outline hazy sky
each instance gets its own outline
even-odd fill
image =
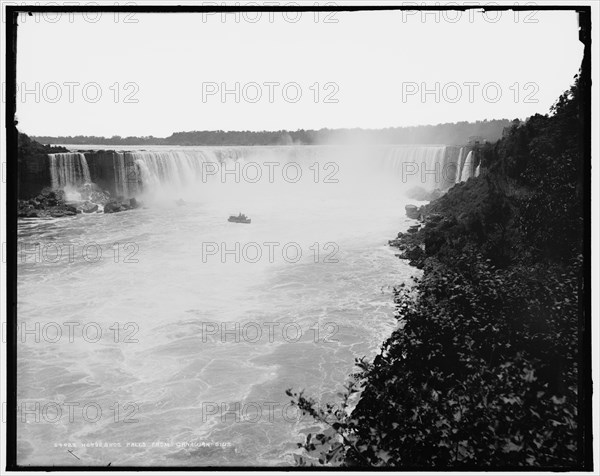
[[[544,113],[570,84],[581,63],[583,49],[578,40],[577,16],[571,12],[497,13],[448,12],[440,16],[385,11],[325,14],[304,13],[298,18],[277,13],[248,13],[241,17],[184,13],[162,14],[137,13],[132,17],[105,13],[100,17],[69,14],[26,17],[20,20],[18,43],[18,116],[20,130],[33,135],[143,135],[166,136],[175,131],[204,130],[264,130],[356,127],[375,128],[498,118],[524,118],[538,112]],[[223,86],[232,92],[222,98]],[[422,97],[424,87],[432,92]]]

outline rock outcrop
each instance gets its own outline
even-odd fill
[[[134,198],[126,199],[120,197],[110,201],[104,205],[104,213],[114,213],[133,209],[141,207],[141,203]]]
[[[420,212],[419,208],[415,205],[406,205],[405,208],[406,213],[407,217],[414,219],[419,219],[421,215]]]
[[[431,191],[428,191],[422,187],[417,186],[409,189],[406,193],[406,197],[419,201],[432,201],[442,196],[444,192],[438,188]]]
[[[49,188],[44,188],[40,194],[35,197],[28,200],[19,200],[18,207],[17,216],[23,218],[66,217],[78,214],[76,206],[69,204],[65,200],[65,193],[61,190],[53,190]]]
[[[69,152],[67,148],[61,147],[54,147],[41,144],[29,138],[27,135],[20,133],[18,136],[18,147],[17,158],[18,166],[17,170],[18,196],[20,199],[25,200],[35,197],[41,193],[44,188],[51,186],[51,179],[48,154],[65,152]]]

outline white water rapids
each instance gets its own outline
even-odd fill
[[[301,389],[322,402],[336,402],[357,357],[372,358],[395,327],[392,286],[408,281],[416,271],[397,258],[386,242],[414,221],[405,219],[403,190],[408,186],[393,173],[394,157],[420,153],[406,150],[379,158],[368,150],[342,151],[325,147],[267,148],[256,147],[220,159],[232,163],[276,162],[273,182],[240,180],[199,179],[192,158],[205,154],[207,163],[215,160],[215,151],[182,149],[167,153],[160,148],[144,152],[130,150],[145,184],[138,196],[145,208],[112,214],[92,214],[52,220],[23,220],[19,223],[18,292],[18,463],[22,465],[76,465],[239,466],[292,464],[296,446],[315,425],[309,418],[300,419],[285,393],[286,388]],[[278,174],[291,160],[299,163],[303,179],[293,182]],[[251,216],[251,225],[229,223],[226,217],[242,212]],[[441,157],[443,146],[421,151],[430,160]]]

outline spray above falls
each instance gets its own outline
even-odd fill
[[[236,186],[272,181],[274,175],[288,183],[296,183],[296,179],[336,183],[342,176],[344,185],[352,184],[355,190],[385,181],[392,185],[418,186],[428,191],[445,190],[478,174],[480,170],[474,152],[464,147],[437,145],[395,145],[391,146],[372,146],[360,148],[345,146],[261,146],[195,147],[126,151],[84,151],[48,155],[52,188],[80,187],[86,183],[93,183],[113,196],[127,199],[144,195],[176,196],[184,191],[196,191],[220,182],[226,182]]]

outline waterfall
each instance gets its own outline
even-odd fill
[[[480,175],[480,170],[481,164],[482,163],[478,164],[475,170],[475,172],[474,176],[477,177]]]
[[[163,192],[178,195],[181,188],[202,186],[205,182],[219,180],[219,176],[229,174],[228,181],[239,181],[234,175],[240,175],[240,169],[252,162],[258,163],[263,169],[261,173],[266,171],[264,163],[275,163],[279,164],[294,161],[306,163],[307,167],[315,161],[325,148],[308,146],[297,147],[293,146],[231,146],[213,147],[204,147],[142,150],[132,151],[99,151],[91,150],[86,153],[92,174],[92,181],[105,190],[109,190],[116,197],[131,198],[143,193]],[[53,164],[57,162],[54,158],[50,160]]]
[[[136,181],[145,190],[155,190],[161,187],[169,187],[173,188],[182,187],[198,182],[207,171],[204,165],[209,162],[218,163],[217,158],[207,150],[194,150],[188,151],[178,150],[164,152],[158,151],[131,152],[126,154],[129,163],[135,164]],[[242,155],[235,155],[233,160],[237,160]]]
[[[447,188],[454,183],[456,175],[452,173],[455,167],[450,163],[446,153],[446,146],[396,146],[391,148],[384,159],[386,169],[394,175],[399,176],[403,183],[409,183],[416,184],[430,190]]]
[[[49,154],[50,163],[51,185],[53,189],[65,188],[70,186],[74,187],[91,182],[90,173],[86,158],[83,153],[58,153],[54,154]]]
[[[464,149],[465,148],[461,147],[459,152],[458,163],[457,167],[455,183],[459,183],[460,182],[462,170],[464,166],[464,160],[465,158],[464,153]]]
[[[242,146],[154,147],[149,150],[101,151],[50,155],[50,167],[53,187],[58,188],[90,182],[118,197],[131,198],[143,194],[158,192],[162,197],[179,196],[184,190],[193,193],[199,188],[213,187],[217,182],[231,185],[238,183],[250,184],[255,182],[246,177],[260,176],[263,183],[281,181],[285,169],[293,171],[301,164],[304,183],[329,180],[335,184],[339,178],[349,181],[370,177],[374,163],[380,173],[377,177],[389,178],[397,183],[420,187],[432,191],[437,189],[443,191],[479,173],[475,168],[476,157],[467,148],[439,145],[391,145],[358,147],[341,145],[309,146]]]
[[[252,162],[260,163],[264,173],[264,163],[298,162],[310,165],[318,159],[318,151],[327,151],[324,157],[328,157],[332,149],[308,146],[262,146],[258,147],[227,146],[223,147],[201,147],[189,149],[160,150],[125,152],[123,165],[119,162],[118,166],[129,170],[129,188],[122,194],[126,196],[135,193],[134,186],[139,191],[177,190],[195,184],[201,185],[209,181],[217,180],[225,173],[230,172],[228,180],[233,182],[237,164],[238,175],[242,168]],[[121,183],[123,173],[115,171],[116,184]],[[122,185],[117,190],[124,190]]]
[[[464,182],[473,176],[473,151],[469,151],[465,160],[464,165],[462,169],[459,182]]]
[[[115,178],[115,186],[116,192],[118,196],[129,197],[129,176],[126,169],[125,164],[125,159],[124,154],[120,152],[113,153],[113,163]]]

